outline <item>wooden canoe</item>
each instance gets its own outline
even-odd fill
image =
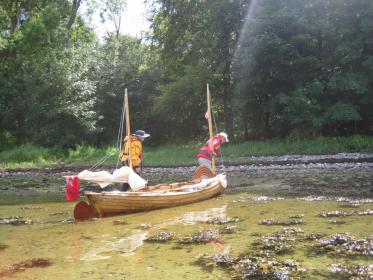
[[[189,187],[197,182],[188,182],[166,185],[166,184],[149,187],[145,191],[129,192],[100,192],[102,193],[88,192],[85,193],[87,197],[89,204],[93,209],[96,215],[102,216],[100,217],[124,213],[130,213],[179,206],[208,199],[218,195],[224,192],[226,185],[225,176],[223,180],[217,180],[209,184],[204,188],[196,190],[190,190]]]

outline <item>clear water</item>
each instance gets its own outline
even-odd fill
[[[31,268],[10,275],[8,279],[226,279],[230,279],[230,275],[219,267],[208,271],[196,262],[198,256],[203,253],[218,254],[229,248],[233,256],[253,250],[251,245],[254,240],[258,239],[257,233],[265,234],[281,230],[283,226],[258,225],[258,222],[264,219],[288,220],[291,215],[304,214],[302,225],[293,226],[301,229],[306,233],[323,233],[328,235],[348,232],[360,239],[373,234],[373,216],[352,216],[336,218],[323,218],[318,216],[319,212],[339,210],[349,212],[360,210],[373,209],[373,203],[362,204],[356,208],[349,208],[345,202],[327,201],[304,201],[293,198],[264,202],[252,201],[254,195],[247,193],[226,194],[219,197],[198,203],[179,207],[81,222],[75,222],[72,217],[74,202],[42,202],[39,197],[34,197],[34,203],[29,198],[23,203],[19,197],[16,205],[0,205],[0,217],[13,216],[28,217],[34,222],[30,225],[0,225],[0,244],[8,246],[0,251],[0,272],[10,265],[32,258],[49,258],[53,264],[43,268]],[[236,233],[221,235],[221,242],[214,242],[180,246],[174,241],[166,243],[149,243],[142,241],[146,237],[162,231],[172,231],[181,236],[192,233],[199,229],[210,229],[218,226],[199,222],[207,218],[239,217]],[[313,242],[297,244],[294,253],[281,255],[279,259],[293,259],[301,262],[307,270],[306,279],[326,279],[330,277],[329,266],[334,263],[355,264],[367,264],[373,262],[372,257],[350,257],[321,254],[314,254],[309,250]],[[331,224],[330,219],[343,220],[345,224]],[[3,196],[2,200],[11,199]]]

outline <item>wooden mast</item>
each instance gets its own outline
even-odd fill
[[[208,123],[209,129],[210,141],[213,141],[214,134],[213,133],[212,120],[212,116],[211,99],[209,87],[209,85],[207,82],[207,96],[208,114]],[[212,156],[212,172],[214,175],[215,176],[216,165],[215,164],[215,158],[216,157]]]
[[[128,95],[127,88],[125,88],[125,104],[126,118],[126,122],[127,140],[126,147],[124,148],[128,149],[128,159],[129,167],[132,168],[132,161],[130,143],[130,135],[131,137],[130,126],[129,110],[128,99]]]

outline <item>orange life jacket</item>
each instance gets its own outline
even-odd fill
[[[121,160],[122,162],[126,162],[129,164],[128,159],[129,161],[129,155],[128,153],[130,148],[130,152],[133,169],[141,166],[142,156],[143,155],[142,150],[142,142],[138,140],[139,139],[135,136],[131,136],[129,141],[127,141],[127,136],[124,141],[124,148],[122,152]]]

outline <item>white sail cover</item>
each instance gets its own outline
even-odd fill
[[[215,177],[203,179],[198,183],[184,187],[183,188],[184,191],[197,191],[205,188],[219,181],[224,188],[228,187],[227,186],[227,182],[226,177],[224,174],[219,174],[215,176]]]
[[[99,184],[103,188],[111,184],[116,183],[128,183],[133,191],[136,191],[146,186],[147,181],[142,178],[129,167],[125,166],[119,169],[115,170],[112,175],[106,171],[102,171],[94,172],[87,170],[82,171],[78,174],[79,180],[92,182]]]

